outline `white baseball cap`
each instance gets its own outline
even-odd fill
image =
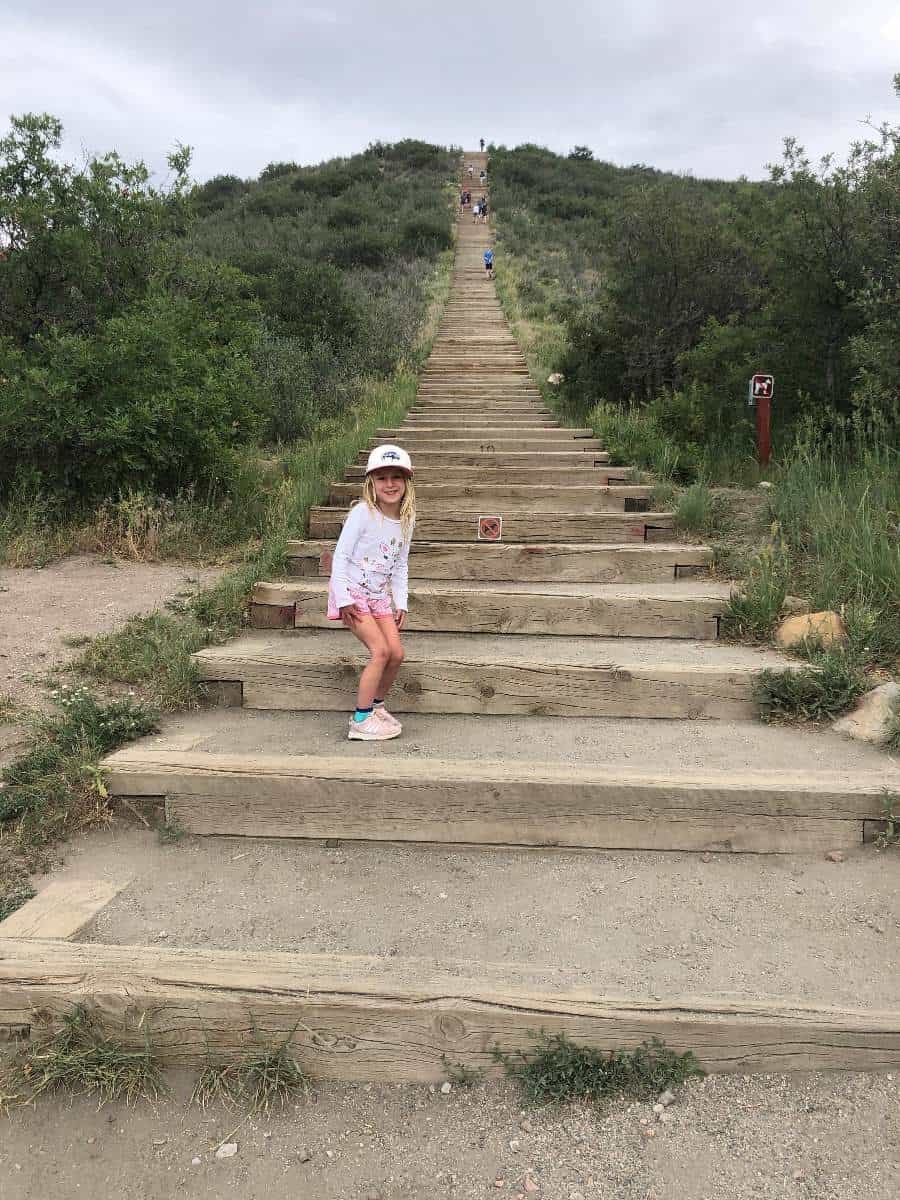
[[[385,444],[379,446],[372,450],[369,456],[366,468],[366,474],[383,467],[394,467],[403,471],[410,477],[414,472],[409,454],[405,450],[395,445]]]

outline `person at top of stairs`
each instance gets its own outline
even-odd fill
[[[351,508],[335,548],[328,597],[327,618],[341,621],[366,647],[370,657],[360,676],[355,713],[350,718],[348,736],[350,740],[385,740],[399,736],[402,726],[385,708],[385,699],[405,657],[400,637],[408,606],[408,557],[415,521],[415,499],[412,464],[408,453],[395,445],[379,445],[369,455],[361,500]]]

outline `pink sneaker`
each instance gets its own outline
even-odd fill
[[[373,711],[363,722],[356,722],[352,715],[349,720],[348,739],[369,741],[382,740],[389,740],[397,736],[400,731],[399,726],[395,729],[387,726]]]
[[[402,729],[402,724],[388,711],[384,705],[375,706],[374,713],[382,722],[386,728],[395,730],[398,734]]]

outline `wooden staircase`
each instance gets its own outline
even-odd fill
[[[378,430],[377,441],[397,441],[413,456],[419,504],[411,556],[408,654],[389,701],[406,726],[397,744],[346,743],[344,730],[364,652],[352,636],[323,619],[333,544],[362,480],[366,451],[331,486],[328,503],[310,511],[309,537],[289,545],[290,579],[258,582],[250,602],[252,629],[227,645],[204,649],[194,657],[209,694],[220,704],[253,711],[234,719],[250,723],[283,709],[298,717],[291,753],[231,749],[136,745],[111,756],[106,763],[111,793],[139,800],[164,797],[169,818],[196,835],[423,842],[456,845],[795,853],[856,846],[880,813],[887,772],[842,770],[839,760],[801,771],[682,766],[677,752],[648,762],[637,747],[630,767],[609,767],[588,735],[603,720],[612,739],[627,741],[640,720],[717,722],[725,736],[755,713],[755,684],[761,669],[792,667],[781,655],[717,641],[728,589],[702,577],[711,551],[675,539],[672,512],[652,510],[652,491],[609,457],[590,429],[568,429],[545,407],[481,264],[493,230],[461,215],[453,287],[415,402],[401,427]],[[527,1045],[524,1030],[542,1025],[600,1045],[629,1044],[658,1032],[676,1048],[693,1048],[710,1070],[886,1066],[900,1061],[898,1016],[748,1000],[613,1000],[571,975],[480,963],[459,970],[441,963],[301,955],[179,956],[147,948],[128,994],[155,997],[172,1015],[173,1059],[200,1052],[201,1010],[214,1024],[216,1045],[228,1051],[238,1044],[236,994],[251,1002],[259,1027],[290,1032],[316,1074],[344,1078],[439,1078],[442,1057],[487,1066],[491,1044]],[[476,719],[489,724],[497,751],[488,761],[465,754],[423,757],[418,747],[439,726],[444,745]],[[334,712],[328,752],[307,749],[304,718]],[[505,753],[505,738],[528,739],[529,721],[542,730],[528,757]],[[101,947],[103,987],[122,968],[117,948]],[[575,749],[569,762],[544,751],[553,730]],[[43,962],[38,952],[20,968],[30,979]],[[343,1038],[361,1053],[332,1053]],[[476,177],[486,157],[470,153]]]

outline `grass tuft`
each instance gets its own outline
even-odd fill
[[[62,688],[51,694],[57,711],[32,717],[28,746],[24,753],[0,770],[0,829],[5,853],[0,860],[0,908],[15,902],[23,887],[21,867],[14,858],[17,853],[40,863],[43,847],[70,832],[109,820],[108,794],[99,764],[102,758],[116,748],[158,728],[156,711],[128,697],[106,702],[99,701],[84,686],[73,689]]]
[[[846,711],[867,688],[866,678],[852,649],[835,646],[823,650],[810,645],[805,649],[812,665],[793,671],[763,671],[757,680],[757,695],[762,719],[768,723],[822,721],[834,718]]]
[[[786,544],[777,525],[773,525],[769,541],[750,558],[747,576],[740,590],[734,593],[722,618],[721,631],[724,637],[761,642],[769,641],[781,614],[788,588],[790,562]]]
[[[30,900],[36,895],[35,889],[26,881],[11,888],[4,895],[0,895],[0,923]]]
[[[520,1084],[528,1100],[535,1104],[567,1103],[577,1101],[596,1103],[618,1095],[647,1099],[704,1073],[692,1051],[679,1055],[655,1038],[632,1051],[614,1050],[607,1053],[592,1047],[575,1045],[564,1033],[550,1035],[542,1031],[528,1034],[535,1042],[535,1052],[529,1055],[521,1051],[511,1057],[496,1047],[493,1053],[508,1075]]]
[[[308,1094],[310,1086],[309,1078],[287,1049],[297,1026],[277,1045],[270,1047],[262,1046],[246,1055],[242,1060],[223,1063],[214,1062],[207,1045],[207,1061],[192,1092],[191,1101],[203,1109],[214,1103],[222,1103],[228,1107],[243,1106],[253,1113],[267,1112],[272,1108],[283,1108],[289,1101]]]
[[[148,1039],[141,1050],[129,1049],[105,1034],[98,1018],[80,1005],[63,1017],[61,1029],[30,1045],[13,1061],[5,1075],[4,1084],[14,1090],[5,1096],[6,1102],[31,1103],[44,1094],[65,1091],[80,1095],[97,1095],[101,1104],[121,1099],[130,1104],[142,1098],[155,1099],[168,1092]]]

